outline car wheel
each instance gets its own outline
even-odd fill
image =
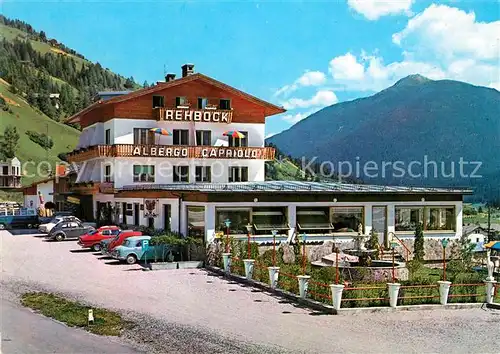
[[[92,250],[95,252],[99,252],[101,249],[101,248],[100,244],[95,244],[92,246]]]
[[[56,234],[55,239],[57,241],[63,241],[64,239],[65,238],[63,234],[59,233],[60,234]]]
[[[128,255],[126,259],[127,264],[135,264],[137,261],[137,257],[135,255],[131,254],[132,255]]]
[[[6,225],[4,223],[0,223],[0,230],[5,230],[6,229]]]

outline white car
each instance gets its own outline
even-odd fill
[[[73,216],[57,216],[52,219],[49,223],[41,224],[38,229],[40,233],[49,233],[55,225],[56,225],[62,221],[75,221],[79,222],[81,221],[77,218]]]

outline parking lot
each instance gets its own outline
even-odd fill
[[[327,353],[334,352],[498,352],[497,338],[500,321],[500,313],[490,310],[445,310],[387,313],[367,313],[345,316],[321,315],[261,292],[214,276],[203,270],[186,270],[142,271],[140,265],[125,265],[80,248],[75,241],[48,242],[38,235],[13,235],[6,231],[0,231],[2,272],[3,285],[22,283],[32,284],[84,300],[95,305],[127,312],[132,311],[149,315],[167,324],[176,324],[207,332],[213,332],[238,341],[274,347],[278,350]]]

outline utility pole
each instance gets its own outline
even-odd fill
[[[492,241],[491,238],[491,204],[492,203],[488,202],[488,217],[487,221],[488,225],[488,242]]]

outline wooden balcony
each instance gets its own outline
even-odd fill
[[[238,159],[261,160],[273,160],[275,157],[275,149],[271,147],[240,147],[208,146],[192,146],[170,145],[145,145],[119,144],[117,145],[101,145],[93,146],[83,150],[78,150],[68,154],[68,158],[69,162],[82,162],[93,158],[114,157],[148,157],[175,158],[220,159]]]
[[[4,190],[13,189],[18,189],[22,188],[21,180],[21,176],[12,176],[14,175],[9,176],[1,175],[0,178],[0,189],[6,189]]]

